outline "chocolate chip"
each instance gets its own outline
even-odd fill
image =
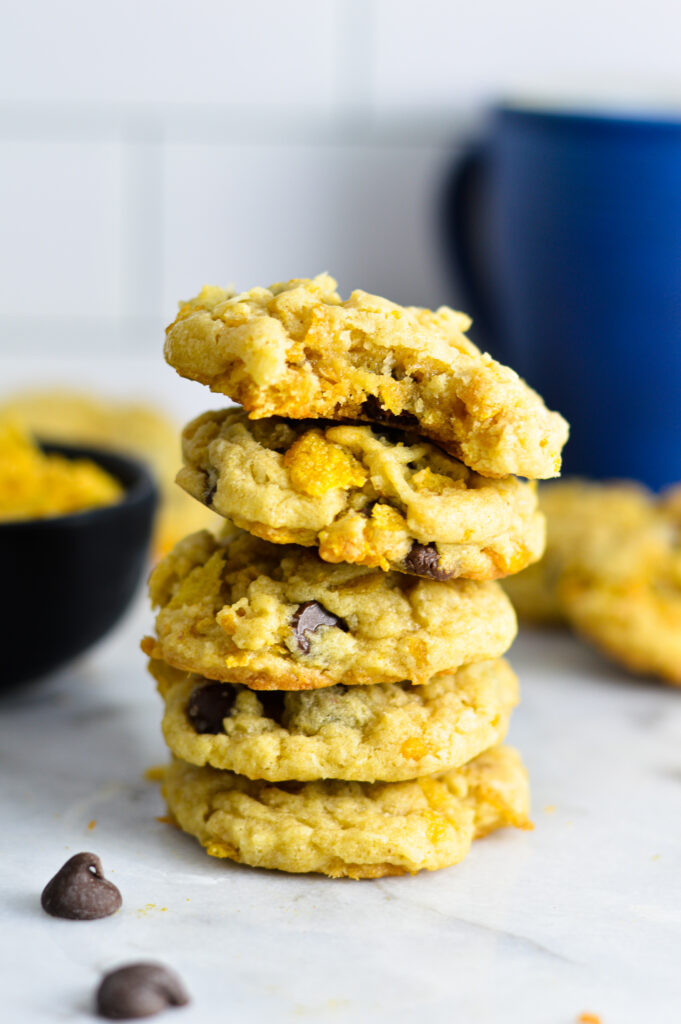
[[[236,699],[237,691],[233,685],[216,683],[198,686],[193,689],[187,704],[187,715],[197,733],[204,734],[217,734],[223,731],[223,719],[229,715]]]
[[[189,1002],[189,998],[180,980],[175,973],[161,964],[153,962],[141,962],[122,967],[107,974],[101,982],[96,995],[96,1008],[99,1015],[106,1018],[115,1020],[147,1017],[160,1012],[171,1006],[183,1006]]]
[[[264,715],[271,720],[281,725],[285,709],[285,696],[283,692],[274,690],[275,691],[258,691],[257,696],[261,703]]]
[[[381,404],[379,399],[374,395],[369,395],[363,403],[361,408],[362,414],[371,420],[392,424],[397,426],[412,427],[418,425],[418,420],[416,416],[408,412],[403,412],[398,414],[394,414],[384,408]]]
[[[46,886],[41,894],[41,904],[44,910],[52,916],[75,920],[92,920],[106,917],[118,910],[123,902],[117,886],[105,879],[100,858],[90,852],[83,852],[75,855],[68,860]]]
[[[299,649],[304,653],[308,653],[310,649],[310,644],[307,634],[315,631],[322,625],[336,626],[347,631],[347,627],[343,620],[333,614],[316,601],[309,601],[300,605],[292,617],[291,624]]]
[[[452,578],[453,574],[439,567],[439,556],[436,545],[432,543],[425,545],[414,542],[410,551],[404,560],[404,564],[407,571],[416,575],[440,581],[445,581]]]

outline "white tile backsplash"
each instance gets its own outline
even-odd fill
[[[206,281],[234,282],[239,288],[326,269],[338,277],[343,294],[358,285],[402,301],[437,305],[452,298],[437,242],[438,191],[444,167],[484,99],[525,87],[569,94],[590,89],[617,97],[650,95],[656,81],[681,104],[678,46],[681,6],[658,0],[626,5],[614,0],[576,0],[567,7],[536,0],[478,0],[474,5],[433,0],[311,0],[193,0],[120,0],[116,5],[80,0],[25,0],[7,5],[0,40],[0,213],[3,241],[0,263],[0,356],[6,357],[18,343],[37,353],[61,346],[75,353],[151,351],[162,324],[172,317],[178,299],[193,293]]]
[[[167,313],[172,314],[179,299],[187,298],[204,283],[233,284],[239,289],[327,270],[337,278],[344,293],[358,286],[408,302],[425,304],[442,302],[444,287],[436,239],[436,191],[448,153],[439,147],[373,146],[212,146],[168,146],[164,186],[166,208],[164,256],[166,263],[164,300]]]
[[[620,0],[574,0],[569,5],[536,0],[476,0],[475,4],[438,0],[420,0],[417,9],[411,0],[374,0],[374,108],[379,114],[395,111],[434,109],[457,111],[491,97],[512,93],[540,98],[571,97],[630,101],[641,96],[676,99],[677,107],[681,105],[681,67],[679,57],[681,6],[665,0],[625,3]]]
[[[165,163],[165,147],[160,137],[155,138],[149,129],[141,140],[129,140],[122,148],[122,178],[123,192],[121,204],[121,284],[120,311],[122,315],[151,317],[158,316],[162,303],[165,258],[164,239],[165,231],[163,190],[162,186]]]
[[[112,317],[120,312],[120,262],[121,154],[117,143],[71,143],[0,140],[0,221],[3,226],[3,244],[0,248],[0,308],[4,315],[49,316],[74,315]]]
[[[12,4],[11,18],[6,10],[0,40],[0,99],[85,102],[230,104],[238,108],[264,105],[277,108],[330,109],[333,98],[335,68],[333,49],[336,3],[331,0],[304,0],[231,2],[227,0],[119,0],[115,3],[99,3],[88,0],[23,0]]]

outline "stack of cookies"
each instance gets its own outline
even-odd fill
[[[184,306],[167,332],[166,359],[178,372],[240,402],[242,407],[203,414],[184,430],[181,487],[226,519],[219,536],[203,531],[184,538],[152,573],[149,592],[158,611],[155,635],[142,643],[165,704],[163,732],[173,755],[163,790],[173,819],[212,854],[260,867],[360,878],[415,872],[454,864],[465,856],[474,838],[504,825],[527,827],[529,798],[525,771],[517,751],[501,746],[518,693],[516,677],[502,657],[516,634],[512,604],[494,579],[518,571],[542,555],[545,528],[532,479],[558,475],[568,425],[511,371],[480,352],[463,333],[470,323],[460,312],[405,308],[359,290],[342,302],[332,278],[322,275],[237,295],[212,287]]]

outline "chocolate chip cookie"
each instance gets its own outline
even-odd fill
[[[633,482],[619,481],[599,483],[578,479],[568,479],[539,486],[539,505],[547,520],[546,550],[540,562],[504,582],[504,588],[510,596],[520,617],[528,622],[557,623],[565,620],[565,610],[561,595],[564,578],[576,574],[591,577],[605,574],[627,579],[632,573],[645,574],[649,565],[658,560],[668,546],[669,527],[654,511],[654,497],[642,486]]]
[[[410,428],[439,444],[475,471],[490,478],[517,475],[535,479],[558,476],[569,427],[559,414],[548,411],[540,397],[513,371],[480,352],[464,333],[470,325],[469,317],[442,306],[438,311],[402,306],[359,290],[343,302],[333,279],[324,273],[312,279],[299,279],[234,295],[211,286],[184,306],[166,332],[165,358],[181,375],[203,383],[239,402],[254,419],[277,415],[295,418],[356,419]]]
[[[490,479],[480,476],[437,447],[403,432],[362,425],[339,425],[329,421],[312,421],[271,418],[251,421],[243,410],[232,409],[202,414],[185,428],[182,440],[185,465],[178,474],[178,483],[194,497],[247,531],[272,542],[316,546],[322,559],[391,569],[440,580],[455,578],[492,579],[518,571],[540,557],[544,543],[544,520],[538,511],[535,484],[514,478]]]
[[[602,560],[598,557],[595,539],[591,550],[592,558],[589,564],[565,574],[559,587],[559,598],[570,626],[630,671],[656,676],[669,683],[681,686],[681,488],[676,488],[658,498],[649,497],[648,516],[638,526],[611,519],[607,542],[602,544]]]
[[[420,686],[440,672],[451,672],[465,664],[499,657],[509,648],[517,629],[512,605],[497,583],[456,580],[444,582],[347,564],[328,565],[309,549],[272,544],[229,527],[221,538],[203,530],[186,538],[154,569],[149,584],[152,601],[159,609],[156,621],[157,639],[147,638],[143,643],[144,652],[173,666],[217,680],[242,683],[255,689],[311,689],[339,684],[351,685],[409,681]]]
[[[172,753],[186,762],[229,770],[252,779],[275,781],[331,778],[352,781],[400,781],[457,767],[504,739],[518,695],[517,680],[509,665],[501,659],[468,666],[452,674],[441,674],[420,687],[407,682],[349,687],[341,684],[317,690],[291,692],[251,690],[239,684],[214,682],[152,660],[149,667],[166,704],[162,731]]]
[[[654,675],[681,686],[681,488],[677,488],[657,498],[636,482],[593,483],[579,479],[547,485],[541,489],[541,503],[548,520],[548,546],[544,559],[515,578],[503,582],[523,618],[533,621],[564,621],[622,665],[634,671]]]
[[[170,812],[181,829],[195,836],[210,855],[254,866],[298,873],[319,872],[333,877],[372,878],[431,870],[455,864],[465,857],[473,839],[506,825],[529,828],[529,799],[526,772],[515,749],[498,746],[458,769],[408,782],[367,783],[335,781],[272,783],[250,780],[232,773],[173,761],[166,771],[163,791]]]

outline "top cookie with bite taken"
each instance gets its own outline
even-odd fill
[[[547,410],[541,398],[513,371],[482,352],[465,336],[471,320],[464,314],[442,307],[436,311],[402,306],[357,289],[343,301],[332,278],[323,273],[312,279],[297,279],[237,294],[215,287],[205,287],[199,295],[182,306],[176,319],[166,330],[165,357],[180,375],[201,382],[241,403],[253,419],[277,415],[295,418],[353,419],[408,427],[440,445],[470,468],[487,477],[515,475],[538,479],[558,476],[569,426],[559,414]]]

